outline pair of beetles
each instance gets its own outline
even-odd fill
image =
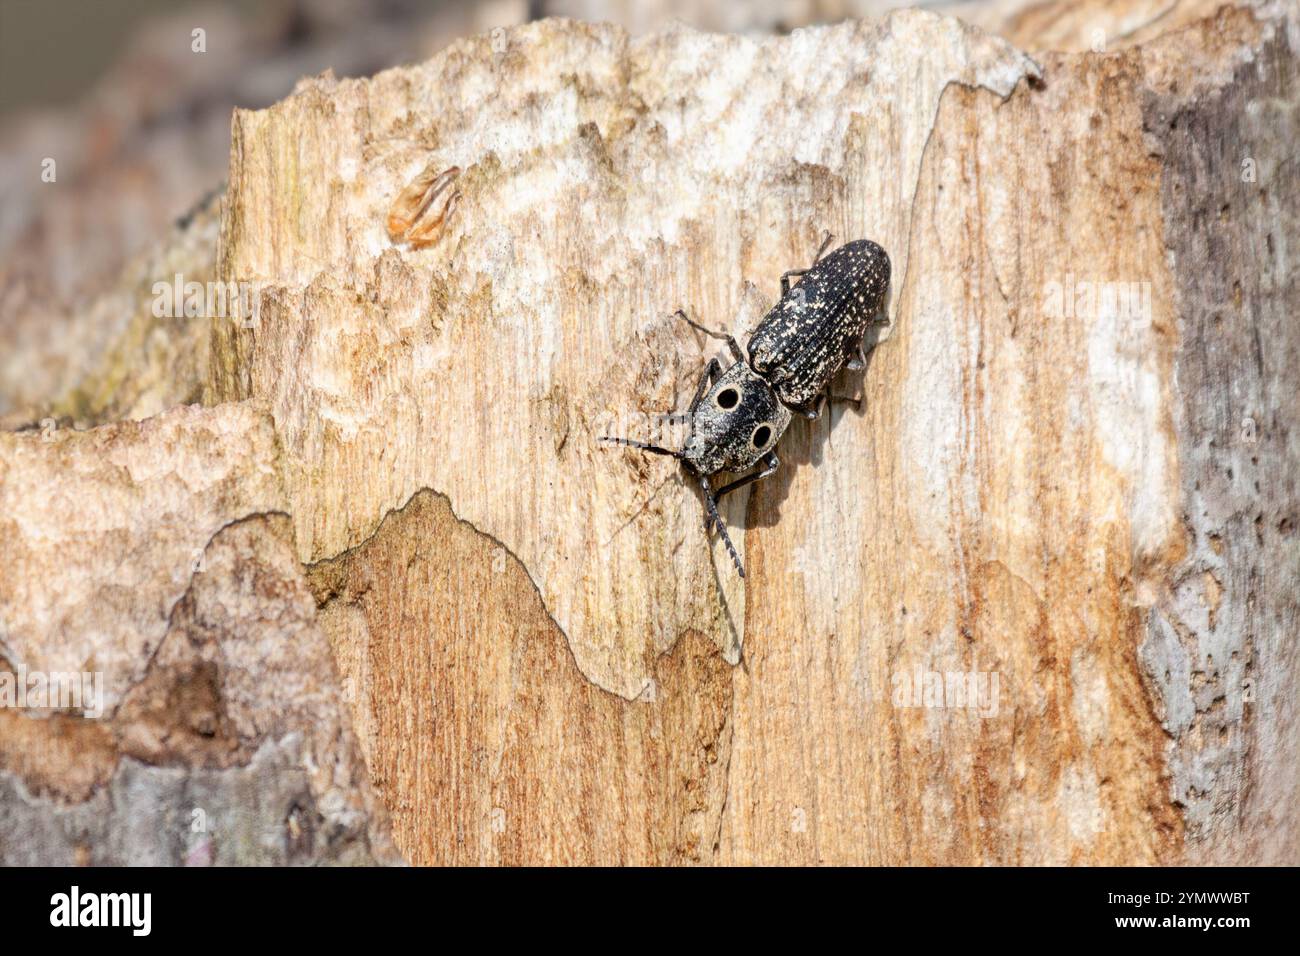
[[[775,447],[795,413],[814,419],[819,416],[831,382],[841,368],[860,369],[865,365],[864,336],[882,306],[890,278],[890,260],[882,247],[868,240],[851,241],[823,257],[829,235],[809,268],[789,271],[781,276],[781,298],[756,327],[744,353],[734,336],[715,332],[693,322],[680,309],[677,314],[695,329],[727,342],[735,363],[724,370],[716,357],[707,364],[686,415],[690,424],[689,437],[679,451],[627,438],[604,436],[599,439],[678,459],[700,482],[707,511],[707,528],[716,526],[742,579],[744,568],[718,513],[717,503],[728,493],[773,474],[779,465]],[[709,479],[722,472],[740,473],[756,467],[754,471],[715,490]],[[790,279],[800,277],[792,288]]]

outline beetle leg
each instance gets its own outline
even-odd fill
[[[850,355],[845,366],[849,371],[861,371],[865,366],[866,362],[866,358],[862,343],[860,340]]]
[[[826,235],[814,258],[813,262],[814,266],[820,259],[834,238],[833,234],[827,231]]]
[[[738,342],[734,336],[730,334],[717,332],[691,320],[682,309],[678,309],[674,314],[682,319],[693,328],[711,337],[728,343],[729,347],[737,361],[744,361],[744,355]]]
[[[687,412],[687,416],[693,416],[703,396],[712,382],[721,372],[721,366],[719,360],[714,356],[706,366],[698,384],[696,392]]]
[[[756,471],[724,486],[715,493],[715,502],[720,502],[725,495],[742,487],[772,475],[777,469],[780,463],[775,451],[770,451],[764,457],[763,462],[765,467],[760,471]]]
[[[809,420],[815,420],[819,419],[822,411],[822,407],[826,397],[825,393],[819,393],[816,398],[809,404],[798,410],[801,415]]]
[[[810,269],[797,269],[795,270],[789,270],[782,274],[780,282],[783,297],[789,293],[789,280],[793,277],[804,276]],[[828,231],[813,260],[814,267],[822,256],[834,238],[833,234]]]
[[[856,397],[837,395],[831,393],[828,388],[826,392],[820,393],[813,401],[801,408],[795,410],[805,418],[809,420],[818,420],[822,413],[824,405],[828,398],[832,403],[839,402],[851,402],[861,407],[861,399]]]
[[[791,277],[797,277],[802,276],[808,272],[808,269],[798,269],[794,270],[789,270],[782,274],[780,279],[782,298],[789,294],[789,281]]]

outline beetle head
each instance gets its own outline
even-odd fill
[[[599,440],[675,458],[698,476],[708,515],[708,525],[716,527],[740,576],[744,578],[744,568],[718,511],[716,498],[709,477],[720,471],[739,472],[747,470],[774,447],[791,420],[791,411],[781,403],[766,380],[751,369],[745,361],[739,361],[721,375],[691,408],[690,432],[684,448],[677,450],[624,437],[601,436]]]
[[[773,448],[790,422],[791,412],[778,399],[767,382],[742,361],[728,368],[702,397],[692,412],[689,436],[681,453],[682,460],[696,473],[705,476],[721,471],[740,472],[748,469]]]

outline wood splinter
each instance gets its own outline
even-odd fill
[[[461,170],[455,166],[439,172],[437,161],[432,161],[400,193],[390,207],[387,219],[387,231],[394,243],[407,242],[414,249],[422,249],[434,243],[441,235],[441,228],[455,210],[461,195],[459,191],[452,191],[445,200],[438,202],[439,197],[446,192]],[[436,215],[429,214],[436,206]]]

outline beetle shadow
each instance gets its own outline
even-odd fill
[[[772,527],[779,522],[781,507],[788,495],[797,474],[804,467],[819,467],[823,462],[832,433],[847,414],[861,420],[868,413],[866,377],[882,339],[890,329],[883,324],[869,327],[864,340],[865,361],[862,369],[855,371],[842,369],[832,382],[832,394],[857,398],[857,401],[833,401],[825,404],[820,418],[812,420],[796,413],[777,449],[782,464],[771,477],[752,486],[744,514],[743,528],[747,529]],[[883,308],[888,315],[888,297]]]
[[[714,582],[714,590],[721,608],[727,637],[726,644],[721,650],[723,658],[726,662],[734,666],[743,662],[743,630],[733,612],[731,599],[722,579],[722,574],[734,574],[734,569],[728,557],[724,553],[722,559],[718,559],[718,549],[714,548],[710,538],[709,544]]]

